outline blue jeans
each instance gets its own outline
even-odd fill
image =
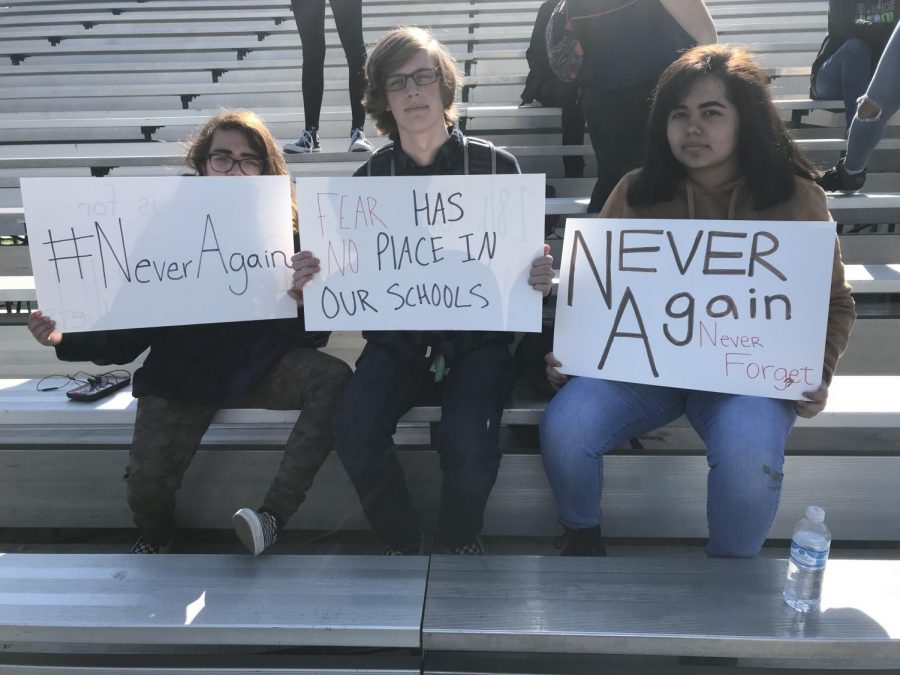
[[[840,48],[825,61],[815,75],[812,82],[813,98],[825,100],[832,99],[844,99],[846,124],[849,129],[856,107],[858,98],[865,92],[872,74],[872,53],[870,48],[858,38],[851,38],[842,44]]]
[[[540,429],[543,464],[558,506],[560,522],[568,528],[596,527],[601,521],[601,497],[604,455],[625,440],[657,428],[685,414],[706,445],[709,466],[707,504],[709,535],[707,550],[709,556],[752,557],[759,553],[774,519],[780,498],[785,440],[796,418],[791,402],[777,399],[734,395],[577,377],[570,380],[548,405]]]
[[[887,123],[900,107],[900,38],[897,25],[883,52],[871,81],[864,97],[879,105],[881,112],[876,118],[862,119],[857,114],[853,116],[848,138],[847,153],[844,166],[848,171],[857,172],[864,169],[872,152],[883,137]]]
[[[337,408],[334,425],[334,447],[359,494],[362,507],[375,533],[390,546],[406,549],[418,541],[421,529],[392,440],[399,418],[429,392],[438,394],[442,407],[442,419],[434,441],[439,454],[443,477],[437,530],[440,543],[449,547],[471,543],[482,528],[485,505],[495,482],[500,463],[499,432],[502,412],[513,383],[513,362],[506,344],[492,344],[455,358],[448,374],[435,392],[432,374],[424,357],[419,368],[412,368],[397,359],[389,349],[369,342],[358,360],[356,371]]]

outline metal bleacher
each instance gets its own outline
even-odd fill
[[[760,668],[900,667],[900,396],[900,135],[894,125],[870,162],[867,188],[858,195],[829,197],[860,315],[824,414],[798,424],[788,443],[782,504],[761,560],[706,560],[698,544],[706,537],[706,461],[700,440],[682,419],[613,454],[605,461],[604,532],[611,540],[609,559],[577,560],[517,554],[468,559],[439,556],[393,559],[346,555],[288,555],[288,546],[262,558],[216,553],[162,556],[150,561],[45,547],[46,555],[19,543],[28,532],[56,541],[68,532],[103,532],[131,526],[122,480],[135,409],[129,391],[73,409],[62,391],[38,393],[35,378],[94,366],[57,363],[52,350],[37,345],[24,326],[35,299],[19,179],[28,176],[146,176],[180,174],[184,139],[220,107],[256,109],[283,143],[303,129],[300,44],[288,0],[0,0],[0,674],[61,675],[104,673],[531,673],[721,673],[736,665],[749,674]],[[547,200],[547,213],[583,217],[595,172],[592,146],[561,146],[560,109],[518,105],[527,70],[524,54],[540,0],[363,0],[365,40],[370,44],[396,24],[428,26],[451,49],[466,75],[460,96],[461,126],[514,152],[525,172],[544,173],[558,196]],[[746,45],[769,73],[779,109],[801,145],[822,169],[833,164],[844,146],[842,103],[808,99],[809,67],[825,33],[827,1],[706,0],[723,42]],[[227,529],[234,508],[257,502],[274,471],[296,412],[224,410],[216,417],[179,493],[179,525],[200,533]],[[500,554],[517,547],[549,554],[559,526],[536,446],[543,402],[518,393],[504,415],[504,461],[485,516],[485,534]],[[825,506],[837,544],[822,614],[803,622],[780,602],[784,549],[792,524],[810,502]],[[294,176],[349,175],[363,160],[347,150],[350,121],[344,58],[329,11],[321,154],[287,157]],[[362,533],[368,528],[348,478],[331,455],[290,529],[318,533]],[[403,418],[395,440],[415,500],[427,525],[435,518],[440,479],[437,453],[426,451],[441,410],[422,405]],[[327,349],[352,364],[363,342],[358,333],[337,333]],[[560,156],[584,155],[587,179],[564,178]],[[682,660],[712,657],[700,666]]]

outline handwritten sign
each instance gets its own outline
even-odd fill
[[[834,222],[783,222],[581,219],[568,222],[562,257],[553,349],[566,374],[700,390],[794,399],[821,383],[835,233]]]
[[[52,178],[24,178],[21,183],[38,304],[42,311],[55,319],[63,332],[296,317],[296,304],[286,294],[291,282],[290,258],[294,250],[291,222],[290,178],[285,176],[245,177],[188,177]]]
[[[302,178],[297,180],[302,249],[313,251],[322,262],[322,272],[304,288],[304,310],[308,328],[319,330],[390,329],[540,331],[541,296],[526,283],[532,261],[543,252],[544,175],[460,176],[332,178]]]

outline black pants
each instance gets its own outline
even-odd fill
[[[572,87],[562,106],[562,145],[582,145],[584,141],[585,129],[585,118],[577,99],[578,91],[576,87]],[[582,155],[568,155],[563,157],[564,171],[565,178],[583,178],[585,162]]]
[[[325,0],[291,0],[291,7],[301,38],[303,58],[302,73],[302,89],[304,101],[305,128],[318,129],[324,89],[324,65],[326,49],[325,32]],[[364,70],[366,51],[362,30],[362,0],[329,0],[341,43],[345,53],[349,70],[349,89],[353,128],[362,127],[365,120],[365,111],[362,104],[365,84]]]
[[[364,511],[375,533],[387,544],[401,548],[414,544],[419,537],[420,523],[392,439],[398,421],[424,394],[435,387],[425,358],[417,368],[399,361],[387,348],[368,342],[358,361],[356,370],[337,407],[334,425],[334,447],[357,490]],[[513,384],[512,358],[505,344],[484,346],[455,359],[446,377],[433,395],[439,396],[442,407],[442,418],[434,442],[439,453],[442,472],[441,496],[437,527],[438,542],[450,548],[470,543],[481,530],[485,506],[497,476],[501,458],[499,435],[502,411]]]
[[[656,81],[616,90],[598,92],[585,87],[581,101],[596,158],[598,178],[591,196],[588,213],[598,213],[612,190],[625,173],[642,164],[647,123],[649,116],[651,93]]]

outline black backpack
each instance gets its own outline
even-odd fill
[[[546,107],[561,107],[572,97],[578,85],[573,82],[563,82],[554,74],[548,57],[546,35],[548,22],[557,4],[557,0],[547,0],[541,4],[538,11],[526,56],[529,68],[525,86],[521,94],[522,104],[528,104],[536,100]]]

